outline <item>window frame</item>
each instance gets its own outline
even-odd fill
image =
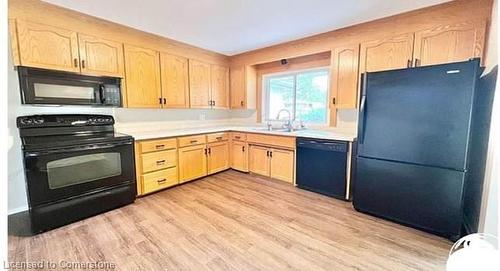
[[[262,75],[263,94],[262,96],[263,100],[262,103],[263,107],[262,117],[263,121],[281,121],[275,118],[270,118],[269,114],[270,98],[270,79],[277,78],[287,76],[293,76],[293,100],[291,116],[294,122],[296,118],[296,112],[297,82],[297,78],[298,74],[317,71],[327,71],[327,90],[325,102],[326,109],[325,118],[325,122],[303,122],[308,124],[320,126],[329,126],[329,109],[330,111],[329,105],[331,73],[330,66],[323,66],[311,68],[299,69],[291,71],[286,71],[266,74]]]

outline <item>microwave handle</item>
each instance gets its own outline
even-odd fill
[[[105,93],[105,86],[104,84],[100,84],[99,87],[99,92],[100,100],[101,104],[105,104],[106,100]]]

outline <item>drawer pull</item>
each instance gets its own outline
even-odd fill
[[[157,180],[157,183],[160,184],[166,182],[167,180],[168,179],[165,178]]]
[[[241,137],[239,136],[235,136],[236,139],[241,139]]]
[[[218,136],[220,137],[216,137],[217,140],[222,140],[222,136]]]
[[[156,145],[155,148],[158,149],[162,149],[166,146],[163,144],[159,145]]]
[[[191,140],[190,142],[191,144],[196,143],[199,141],[197,140]]]
[[[156,161],[157,166],[158,165],[161,165],[165,163],[167,161],[165,160],[160,160]]]

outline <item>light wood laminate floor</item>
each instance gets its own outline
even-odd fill
[[[31,237],[25,237],[9,234],[9,261],[16,261],[108,261],[116,264],[116,270],[370,270],[444,270],[447,256],[451,243],[445,239],[357,212],[352,208],[352,204],[296,188],[286,183],[230,170],[138,199],[135,203],[64,227]]]

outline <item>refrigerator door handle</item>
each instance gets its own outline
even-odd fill
[[[360,107],[359,122],[360,122],[358,134],[359,134],[358,144],[362,144],[364,140],[365,122],[365,115],[366,99],[366,95],[362,96]]]

